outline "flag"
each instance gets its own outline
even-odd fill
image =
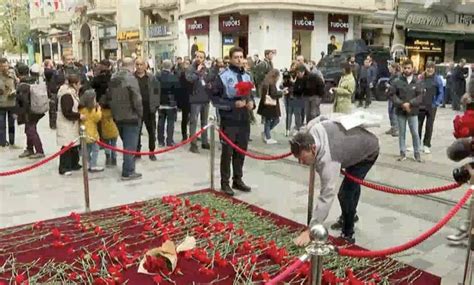
[[[59,1],[61,0],[54,0],[54,7],[55,11],[59,9],[59,6],[60,2]]]
[[[34,0],[34,4],[38,9],[40,6],[40,0]]]

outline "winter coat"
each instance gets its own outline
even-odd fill
[[[102,139],[108,140],[113,139],[117,139],[119,135],[118,129],[113,119],[112,112],[110,109],[102,109],[102,117],[100,122]]]
[[[158,79],[160,83],[161,87],[161,100],[160,104],[164,106],[173,107],[177,107],[177,98],[181,97],[183,92],[181,86],[178,76],[171,72],[167,70],[163,70]]]
[[[193,84],[193,92],[190,96],[190,104],[205,104],[210,102],[210,98],[207,86],[209,79],[208,77],[209,73],[206,67],[204,67],[199,71],[197,71],[197,64],[192,64],[186,72],[186,79]]]
[[[80,114],[84,115],[85,117],[81,124],[85,126],[85,133],[87,137],[86,141],[88,142],[86,143],[93,143],[98,140],[99,140],[98,123],[99,123],[102,117],[102,113],[100,107],[96,107],[91,109],[85,108],[80,108]]]
[[[339,82],[338,87],[334,89],[335,97],[334,112],[339,113],[343,113],[350,114],[352,109],[352,102],[351,100],[355,90],[355,80],[351,72],[350,74],[342,76]]]
[[[303,95],[305,97],[311,97],[315,96],[319,97],[323,97],[325,93],[325,83],[323,79],[319,76],[318,75],[313,73],[308,73],[310,74],[305,75],[304,82],[305,80],[305,89]]]
[[[193,83],[188,81],[186,78],[186,74],[183,70],[180,74],[180,82],[182,89],[183,87],[182,93],[178,95],[176,99],[178,108],[182,110],[185,110],[190,108],[190,96],[193,92]]]
[[[0,109],[6,109],[15,108],[16,104],[16,99],[15,78],[9,73],[7,74],[0,74]]]
[[[266,118],[277,118],[281,116],[280,104],[279,100],[282,96],[282,95],[281,91],[278,91],[275,85],[270,85],[270,87],[267,83],[263,83],[261,87],[261,98],[257,111],[258,114]],[[265,104],[266,100],[266,95],[269,95],[271,98],[276,100],[276,104],[275,106],[267,105]]]
[[[423,74],[421,83],[423,84],[423,87],[426,92],[423,96],[422,102],[419,109],[430,110],[441,106],[444,100],[444,88],[443,83],[441,77],[435,74],[432,76],[427,76]]]
[[[160,100],[161,90],[160,83],[156,76],[149,72],[147,72],[148,82],[148,94],[149,98],[144,98],[143,93],[142,96],[142,104],[148,104],[149,110],[152,112],[156,112],[158,109],[160,105]]]
[[[18,126],[29,122],[39,121],[45,114],[35,114],[31,112],[30,86],[36,82],[36,78],[32,77],[26,77],[28,78],[21,79],[20,83],[17,87],[16,106],[15,112],[18,116],[17,120]]]
[[[413,80],[408,84],[406,76],[401,76],[393,82],[390,88],[390,92],[395,106],[396,106],[396,114],[399,115],[410,116],[414,116],[418,115],[419,111],[419,107],[422,101],[423,89],[420,83],[413,74]],[[411,108],[410,112],[406,112],[401,106],[405,103],[409,103]]]
[[[76,90],[67,84],[63,84],[60,88],[58,92],[58,103],[57,126],[57,142],[58,146],[65,146],[79,137],[80,118],[79,107],[79,97]],[[70,101],[72,98],[72,106],[70,109],[63,105],[65,101]],[[75,144],[78,145],[78,142]]]
[[[101,104],[110,106],[115,121],[119,123],[138,123],[141,121],[143,114],[143,110],[142,99],[138,82],[134,75],[129,70],[121,70],[114,74],[109,84],[109,88],[106,96],[101,99]]]
[[[101,98],[106,94],[108,87],[108,85],[111,79],[111,75],[110,72],[102,72],[94,77],[91,82],[91,87],[95,90],[96,94],[96,98],[97,102],[100,102]]]
[[[451,78],[453,86],[453,93],[460,97],[466,92],[466,79],[465,77],[463,68],[458,65],[453,70],[453,72]]]

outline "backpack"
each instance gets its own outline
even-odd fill
[[[46,85],[43,81],[42,83],[37,83],[30,85],[30,109],[32,113],[40,115],[44,114],[49,111],[49,101],[47,89]]]

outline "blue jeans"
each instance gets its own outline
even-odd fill
[[[97,162],[99,150],[99,146],[95,143],[88,143],[87,146],[88,156],[89,168],[92,168],[97,166]]]
[[[293,116],[295,117],[295,126],[296,130],[299,130],[303,124],[304,104],[304,99],[302,98],[292,98],[288,100],[288,103],[286,107],[287,108],[286,129],[287,131],[291,130],[291,128]]]
[[[398,128],[398,123],[397,116],[395,112],[396,108],[392,100],[390,98],[388,101],[388,111],[390,123],[392,130],[394,130],[398,131],[399,127]]]
[[[159,113],[158,126],[158,141],[160,145],[164,145],[165,143],[165,125],[166,127],[166,146],[170,146],[174,144],[173,136],[174,138],[174,130],[175,122],[177,115],[177,109],[161,109],[157,112]]]
[[[139,132],[140,124],[138,123],[126,123],[118,122],[117,127],[125,150],[136,151],[138,143]],[[122,169],[122,176],[127,177],[134,173],[135,173],[135,160],[133,155],[124,154]]]
[[[264,125],[264,131],[266,139],[271,139],[271,130],[277,126],[279,122],[280,121],[278,117],[274,117],[276,118],[265,118]]]
[[[412,138],[414,151],[415,155],[420,155],[420,144],[421,146],[420,138],[418,132],[418,115],[408,116],[399,114],[397,115],[399,130],[399,144],[401,156],[406,154],[406,142],[405,144],[406,136],[406,129],[407,121],[409,127]]]
[[[116,151],[113,151],[109,149],[105,149],[105,153],[106,155],[111,157],[112,159],[116,159],[117,155],[116,156]],[[116,147],[117,145],[117,139],[108,139],[103,141],[105,142],[105,143],[111,146]]]
[[[7,121],[8,123],[8,142],[10,145],[14,145],[15,141],[15,120],[13,117],[13,113],[11,110],[7,109],[0,109],[0,146],[6,146],[7,144],[6,133],[7,135]]]

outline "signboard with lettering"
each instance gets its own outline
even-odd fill
[[[425,52],[440,53],[444,53],[444,48],[445,44],[444,40],[430,39],[420,39],[407,37],[405,42],[405,46],[407,50],[412,51]]]
[[[349,17],[348,15],[340,14],[329,14],[328,17],[328,31],[330,32],[334,32],[347,33],[349,30]]]
[[[315,24],[314,17],[314,13],[302,12],[293,12],[293,18],[292,25],[294,30],[306,30],[310,31],[314,30]]]
[[[170,34],[172,33],[168,31],[168,27],[165,25],[152,25],[148,27],[148,37],[152,38],[157,37],[162,37]]]
[[[116,26],[110,26],[106,27],[99,27],[98,31],[98,35],[100,39],[105,38],[115,38],[117,35],[117,30]]]
[[[431,27],[442,27],[447,23],[447,19],[445,14],[437,13],[424,14],[420,13],[410,13],[407,17],[405,22],[408,25],[426,26]]]
[[[238,13],[235,13],[231,14],[219,15],[219,30],[223,33],[231,34],[236,33],[244,33],[248,32],[248,15],[242,15]]]
[[[192,18],[186,19],[186,34],[189,35],[205,35],[209,34],[209,16],[206,16],[202,17]]]
[[[462,24],[468,27],[472,25],[474,25],[474,15],[459,14],[457,18],[459,24]]]
[[[117,40],[120,41],[124,41],[139,40],[140,36],[140,31],[138,30],[131,30],[127,31],[121,31],[118,33]]]

